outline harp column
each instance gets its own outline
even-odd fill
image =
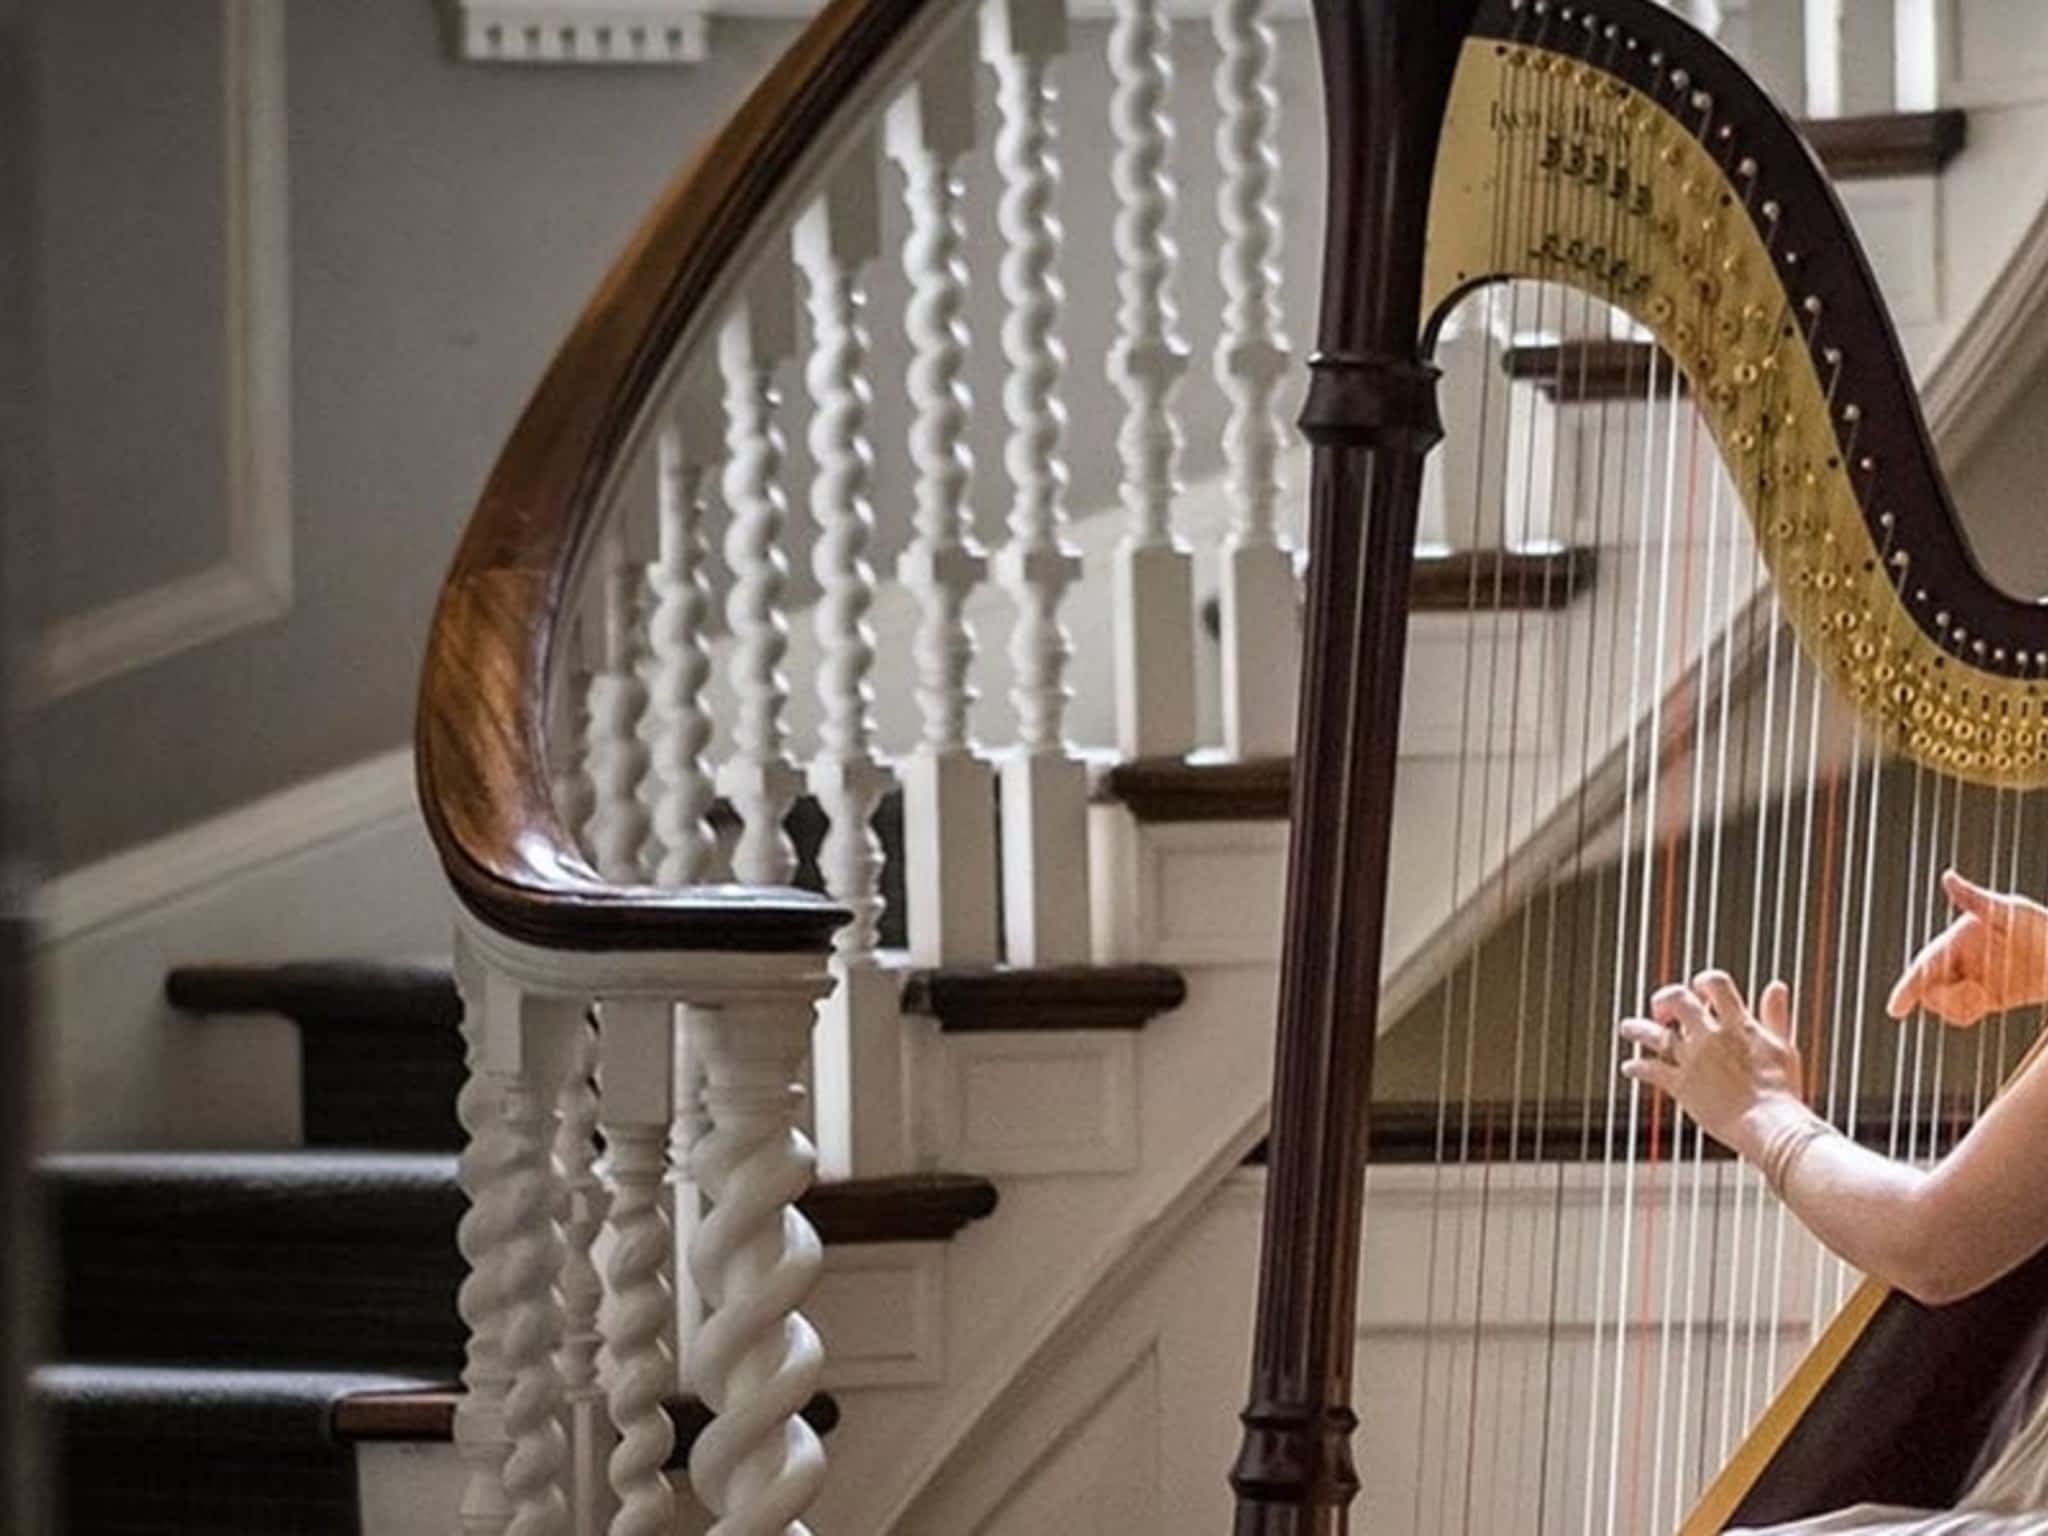
[[[1253,1367],[1240,1452],[1232,1470],[1237,1536],[1338,1536],[1360,1485],[1349,1444],[1357,1422],[1351,1396],[1364,1176],[1410,578],[1424,461],[1439,437],[1435,370],[1419,357],[1424,244],[1436,147],[1453,73],[1475,0],[1419,7],[1404,0],[1315,0],[1328,114],[1328,213],[1318,350],[1302,424],[1313,449],[1309,586],[1283,949],[1268,1181]]]

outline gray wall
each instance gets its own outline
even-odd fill
[[[715,65],[689,73],[477,68],[450,63],[428,0],[290,4],[288,9],[293,484],[296,596],[289,615],[56,701],[43,721],[51,792],[45,845],[58,868],[75,865],[405,741],[425,624],[437,581],[494,455],[545,360],[613,252],[685,153],[715,126],[789,33],[786,25],[719,28]],[[48,316],[53,328],[57,502],[45,604],[53,616],[138,590],[215,557],[222,543],[220,9],[215,0],[70,0],[43,7],[40,68]]]

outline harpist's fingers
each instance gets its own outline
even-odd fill
[[[1712,1009],[1717,1022],[1723,1025],[1734,1025],[1745,1016],[1746,1008],[1745,1000],[1731,977],[1721,970],[1707,970],[1694,978],[1694,989]]]
[[[1667,1027],[1647,1019],[1633,1018],[1622,1020],[1618,1027],[1618,1034],[1623,1041],[1656,1055],[1665,1054],[1672,1042],[1671,1032]]]
[[[1763,1027],[1780,1040],[1789,1043],[1792,1035],[1791,994],[1786,982],[1774,980],[1766,986],[1759,1003],[1758,1018]]]
[[[1674,1065],[1660,1057],[1645,1056],[1624,1061],[1619,1068],[1624,1077],[1651,1086],[1674,1096],[1677,1070]]]
[[[1965,957],[1953,929],[1939,936],[1920,950],[1894,985],[1886,1004],[1887,1014],[1896,1019],[1903,1018],[1916,1007],[1927,1005],[1932,991],[1938,987],[1953,985],[1964,978]]]
[[[1987,988],[1979,981],[1972,979],[1939,984],[1927,988],[1921,1004],[1949,1024],[1959,1026],[1968,1026],[1976,1023],[1992,1010],[1993,1000]]]
[[[2008,916],[2004,902],[1995,894],[1975,884],[1954,869],[1949,869],[1942,877],[1943,890],[1956,909],[1989,924],[1997,924]]]
[[[1654,995],[1651,1001],[1651,1014],[1654,1019],[1678,1030],[1682,1035],[1708,1031],[1713,1027],[1705,1005],[1694,992],[1683,986],[1667,986]]]

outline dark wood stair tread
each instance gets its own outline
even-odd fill
[[[1203,753],[1186,757],[1134,759],[1114,765],[1098,781],[1094,797],[1101,803],[1121,803],[1139,822],[1150,824],[1226,821],[1284,820],[1290,815],[1292,758],[1228,759]]]
[[[447,962],[357,961],[340,960],[263,965],[209,965],[177,967],[166,977],[165,998],[174,1008],[191,1013],[232,1014],[274,1013],[309,1026],[359,1024],[455,1028],[460,1022],[463,1009]]]
[[[342,1399],[334,1407],[332,1419],[334,1438],[348,1444],[388,1442],[443,1443],[453,1440],[454,1420],[463,1394],[457,1387],[432,1387],[408,1391],[376,1391]],[[681,1396],[664,1404],[675,1430],[675,1445],[667,1465],[671,1470],[685,1466],[691,1448],[715,1415],[696,1396]],[[840,1422],[839,1404],[829,1393],[815,1394],[803,1410],[803,1418],[819,1435],[829,1435]]]
[[[1890,113],[1803,120],[1799,128],[1828,172],[1836,180],[1880,179],[1940,173],[1967,143],[1967,113],[1951,108],[1924,112]]]
[[[1509,377],[1532,385],[1547,399],[1563,405],[1646,400],[1650,391],[1653,364],[1660,397],[1675,384],[1680,394],[1688,392],[1684,375],[1675,373],[1671,359],[1652,341],[1615,338],[1593,338],[1556,343],[1522,344],[1505,349],[1501,362]]]
[[[935,968],[908,972],[903,983],[902,1006],[909,1013],[933,1017],[947,1033],[1013,1031],[1138,1029],[1155,1016],[1178,1007],[1186,1000],[1186,982],[1178,970],[1150,963],[1033,968],[996,966]]]
[[[213,1230],[237,1239],[363,1230],[383,1236],[425,1231],[451,1233],[463,1207],[454,1155],[281,1151],[250,1153],[97,1153],[52,1155],[39,1164],[43,1184],[66,1224],[117,1230],[126,1238],[152,1230],[188,1238]],[[969,1174],[932,1172],[820,1182],[799,1203],[825,1242],[898,1242],[944,1240],[995,1209],[998,1191],[988,1179]]]

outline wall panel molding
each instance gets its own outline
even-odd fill
[[[226,552],[215,564],[54,622],[45,634],[41,679],[46,697],[62,697],[283,615],[290,608],[292,588],[289,205],[284,7],[269,0],[221,0],[223,46],[226,378],[223,399],[228,492]]]

